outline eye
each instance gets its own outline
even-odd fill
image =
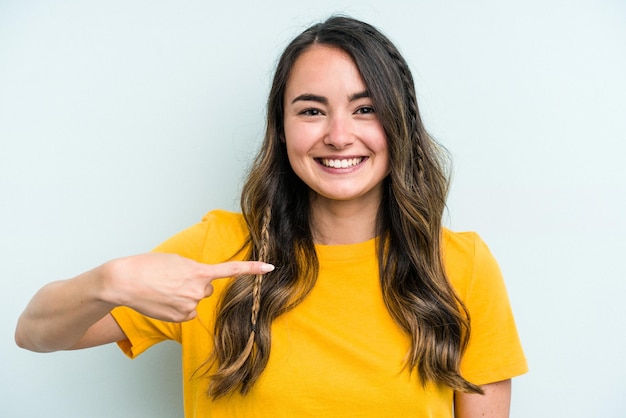
[[[361,106],[363,107],[359,107],[356,111],[357,114],[372,114],[376,113],[374,108],[371,106]]]
[[[302,110],[299,114],[301,115],[308,116],[319,116],[323,114],[319,109],[313,108],[310,108]]]

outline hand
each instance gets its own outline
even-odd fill
[[[236,261],[210,265],[201,263],[173,254],[151,253],[113,260],[104,266],[106,289],[104,298],[114,304],[127,306],[145,315],[156,319],[174,322],[181,322],[193,319],[196,315],[196,309],[199,302],[213,293],[212,282],[217,279],[252,274],[263,274],[273,270],[273,265],[255,261]]]

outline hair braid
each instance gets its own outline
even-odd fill
[[[403,84],[405,88],[405,103],[408,109],[406,122],[407,136],[416,142],[414,161],[416,162],[418,175],[420,179],[424,179],[425,175],[424,158],[426,154],[422,147],[422,141],[419,137],[423,132],[420,116],[415,89],[414,79],[407,63],[398,50],[388,39],[385,39],[384,45],[388,51],[392,59],[396,64]]]
[[[250,339],[252,341],[254,340],[254,336],[256,332],[256,325],[260,308],[261,292],[261,287],[263,276],[262,274],[256,274],[253,287],[253,302],[251,316],[251,323],[252,329]],[[269,225],[271,218],[271,207],[269,204],[265,210],[261,232],[261,239],[258,256],[258,261],[265,262],[268,254],[269,239]]]
[[[220,367],[216,374],[212,378],[222,379],[226,376],[230,376],[241,370],[243,365],[250,359],[254,360],[255,352],[254,348],[256,340],[257,330],[257,322],[260,310],[261,288],[263,278],[263,274],[257,274],[254,278],[252,289],[252,306],[250,320],[251,330],[246,344],[237,359],[224,368]],[[269,203],[264,212],[260,237],[260,242],[257,243],[258,253],[257,257],[258,261],[266,261],[269,245],[269,227],[272,211]],[[210,393],[214,389],[210,389]]]

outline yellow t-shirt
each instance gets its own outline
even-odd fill
[[[410,340],[394,322],[384,304],[379,283],[375,239],[361,243],[337,246],[315,245],[321,269],[315,287],[302,303],[292,310],[276,319],[272,325],[272,342],[270,358],[266,368],[247,396],[237,394],[214,401],[207,396],[208,381],[195,373],[210,356],[215,305],[229,279],[214,281],[215,294],[199,303],[197,319],[182,323],[167,323],[145,317],[126,307],[115,308],[113,315],[128,338],[118,344],[127,355],[135,357],[154,344],[167,339],[182,343],[182,357],[185,417],[383,417],[452,417],[453,392],[449,388],[435,385],[422,387],[415,376],[402,369]],[[461,370],[464,377],[477,385],[499,381],[527,372],[527,367],[499,268],[483,242],[475,233],[453,233],[446,230],[444,234],[444,254],[447,273],[454,287],[470,311],[473,332],[462,362]],[[212,211],[205,216],[202,222],[184,231],[157,247],[155,251],[176,253],[204,263],[215,263],[231,259],[239,250],[248,233],[242,215],[224,211]]]

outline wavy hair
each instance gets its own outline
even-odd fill
[[[459,373],[460,360],[470,334],[469,314],[446,278],[441,252],[441,222],[448,190],[447,153],[427,133],[420,118],[412,75],[407,64],[391,41],[371,25],[348,17],[334,16],[324,22],[311,26],[293,40],[286,48],[278,62],[268,100],[265,138],[242,190],[241,208],[250,233],[247,245],[249,259],[273,262],[279,268],[263,276],[247,277],[232,281],[219,301],[214,334],[216,343],[209,363],[216,366],[209,387],[209,395],[215,399],[232,392],[248,393],[266,366],[270,355],[272,321],[301,302],[315,285],[318,265],[310,223],[309,189],[292,170],[282,141],[284,116],[283,102],[286,86],[292,67],[300,55],[313,45],[320,44],[339,48],[351,56],[370,94],[379,119],[385,131],[390,161],[390,173],[384,181],[383,197],[377,217],[378,255],[380,262],[380,280],[385,304],[392,317],[411,339],[405,367],[416,372],[420,383],[444,384],[458,391],[481,393],[481,389],[463,378]]]

